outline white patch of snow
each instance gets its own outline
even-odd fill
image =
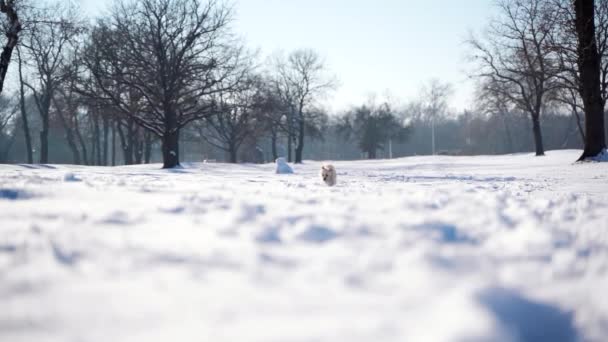
[[[294,174],[293,170],[290,165],[286,162],[285,158],[281,157],[280,157],[276,159],[276,174]]]

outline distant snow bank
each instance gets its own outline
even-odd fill
[[[292,174],[294,173],[292,168],[283,157],[280,157],[276,159],[276,174]]]

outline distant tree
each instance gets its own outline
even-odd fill
[[[159,138],[162,143],[163,168],[171,168],[179,165],[179,131],[189,123],[209,116],[217,110],[212,95],[235,85],[227,82],[228,76],[240,72],[241,48],[231,40],[228,23],[231,17],[231,10],[217,1],[185,0],[143,0],[133,1],[119,0],[113,9],[111,19],[99,24],[101,34],[92,37],[94,48],[89,49],[88,67],[105,100],[110,101],[123,115],[131,117],[136,123]],[[135,98],[139,99],[136,103],[142,109],[135,111],[131,107]],[[236,83],[240,82],[239,77],[231,77]]]
[[[15,141],[16,133],[15,134],[16,129],[10,129],[14,120],[16,109],[17,108],[13,102],[9,97],[0,94],[0,163],[7,163],[7,157],[11,148]]]
[[[40,163],[48,163],[49,147],[49,126],[52,101],[61,83],[65,81],[65,66],[70,62],[69,53],[71,45],[82,32],[84,28],[78,23],[76,9],[69,4],[57,3],[41,8],[32,8],[25,36],[21,43],[27,58],[32,64],[32,77],[38,81],[32,84],[21,79],[22,83],[28,87],[33,93],[41,119],[42,125],[40,133]]]
[[[119,33],[102,20],[91,31],[80,57],[83,68],[76,71],[78,80],[75,84],[78,93],[84,96],[88,109],[88,116],[92,124],[93,136],[97,136],[99,116],[102,120],[104,140],[103,154],[110,154],[105,152],[108,138],[108,132],[111,128],[111,165],[116,165],[116,141],[119,140],[125,166],[135,164],[142,156],[142,152],[148,151],[151,139],[142,139],[146,142],[145,151],[140,148],[140,143],[142,136],[140,132],[142,125],[136,121],[137,117],[145,115],[147,105],[141,92],[135,87],[124,84],[133,77],[135,69],[131,69],[127,64],[122,62],[121,58],[123,46],[112,46],[114,37]],[[93,139],[92,149],[98,145],[103,145],[97,139]],[[99,148],[94,148],[99,152]]]
[[[420,97],[421,95],[422,113],[431,125],[431,146],[432,154],[435,155],[436,151],[436,147],[435,124],[442,116],[446,114],[447,108],[447,102],[453,91],[452,86],[448,83],[443,83],[437,79],[431,79],[428,83],[422,87]]]
[[[239,149],[246,140],[254,135],[259,134],[262,128],[262,120],[261,111],[263,107],[263,99],[261,85],[261,79],[252,74],[247,80],[240,82],[238,86],[233,89],[217,93],[215,96],[218,107],[217,112],[207,118],[206,123],[210,126],[211,130],[205,137],[210,144],[228,153],[230,163],[237,163]]]
[[[367,153],[368,159],[376,159],[378,150],[383,150],[389,141],[394,140],[402,142],[407,139],[411,131],[411,127],[407,126],[393,113],[389,104],[384,103],[378,106],[372,105],[364,105],[356,108],[346,114],[338,125],[338,132],[343,135],[346,139],[355,139],[361,151]]]
[[[536,152],[537,157],[544,155],[544,149],[540,121],[543,108],[547,99],[547,95],[558,88],[557,78],[561,71],[556,51],[550,39],[559,31],[559,16],[550,0],[499,0],[497,4],[501,15],[491,22],[483,39],[472,38],[469,42],[473,50],[473,59],[476,63],[474,77],[487,80],[486,84],[495,87],[492,91],[501,92],[520,109],[528,113],[531,119]]]
[[[489,116],[494,116],[501,119],[499,120],[503,123],[505,134],[505,139],[507,146],[507,151],[510,153],[514,152],[514,147],[512,129],[509,120],[509,116],[511,116],[513,111],[513,105],[505,94],[506,92],[500,89],[501,84],[488,84],[488,82],[494,82],[490,79],[485,79],[477,85],[475,96],[477,100],[476,109],[479,113],[485,114]]]
[[[78,80],[77,75],[80,65],[79,61],[76,57],[77,52],[75,50],[72,55],[68,56],[69,62],[62,66],[61,73],[64,75],[63,80],[55,89],[55,93],[52,98],[52,104],[54,108],[54,114],[59,120],[65,132],[68,146],[72,154],[74,164],[87,164],[94,165],[93,158],[89,158],[87,146],[82,130],[81,116],[84,98],[78,94],[76,84]]]
[[[23,63],[24,65],[19,47],[17,46],[18,63],[19,85],[20,108],[22,127],[24,134],[26,149],[27,163],[32,164],[33,162],[33,151],[29,120],[26,108],[26,100],[24,80],[23,71]]]
[[[19,16],[17,12],[17,7],[14,0],[0,0],[0,12],[6,16],[6,25],[4,31],[7,40],[0,55],[0,94],[2,93],[7,71],[9,66],[14,48],[18,45],[19,35],[22,29],[22,27]]]
[[[289,138],[290,127],[287,123],[288,114],[290,110],[290,106],[284,102],[273,83],[268,77],[264,77],[262,84],[262,106],[260,115],[262,116],[262,130],[270,139],[272,160],[275,160],[279,157],[277,145],[280,136],[285,135]]]
[[[288,161],[291,161],[292,140],[296,142],[295,153],[295,163],[301,163],[305,140],[307,123],[310,119],[309,116],[315,111],[312,111],[319,99],[336,86],[336,81],[326,75],[326,68],[321,58],[315,51],[306,48],[292,52],[286,59],[279,57],[275,60],[274,88],[287,108],[286,116],[288,136]]]
[[[593,0],[575,0],[573,3],[575,11],[576,30],[578,38],[578,67],[580,75],[580,91],[584,106],[585,116],[585,124],[586,130],[584,151],[580,158],[580,160],[596,156],[606,149],[604,125],[604,100],[602,97],[601,66],[601,57],[599,53],[596,40],[595,15],[595,4]]]

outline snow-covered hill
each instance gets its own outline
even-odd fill
[[[608,335],[608,163],[573,164],[580,151],[554,151],[539,159],[528,154],[486,157],[417,157],[380,161],[336,162],[338,185],[329,189],[318,180],[318,162],[294,166],[295,175],[276,175],[274,165],[185,164],[183,169],[160,170],[158,165],[115,167],[0,165],[0,341],[277,341],[600,341]]]

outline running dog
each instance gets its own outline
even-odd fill
[[[320,171],[320,176],[322,180],[325,184],[329,186],[333,186],[336,184],[337,178],[336,171],[334,166],[330,164],[323,164]]]

